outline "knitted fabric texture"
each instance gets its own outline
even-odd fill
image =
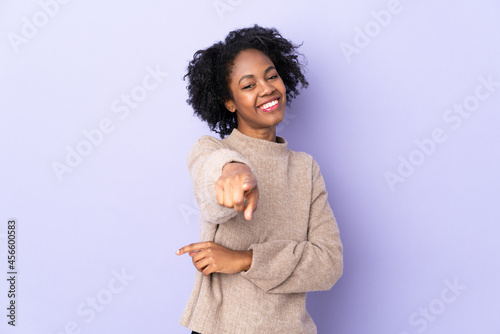
[[[249,137],[235,129],[229,136],[221,140],[210,136],[204,136],[197,141],[188,155],[187,164],[193,181],[195,198],[200,208],[201,241],[212,241],[233,250],[253,250],[252,266],[248,271],[236,274],[224,274],[214,273],[206,277],[196,271],[195,285],[180,322],[185,327],[203,334],[317,333],[316,327],[305,307],[306,292],[330,289],[343,273],[342,246],[336,221],[328,202],[324,181],[317,164],[311,156],[305,153],[288,150],[286,141],[280,137],[274,142]],[[259,198],[257,208],[250,221],[244,219],[243,214],[217,204],[215,193],[215,183],[221,175],[223,166],[234,161],[248,165],[257,179]]]

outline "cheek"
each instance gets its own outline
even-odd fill
[[[284,96],[285,94],[286,96],[286,88],[284,83],[281,79],[280,82],[281,86],[280,89]]]
[[[254,109],[255,104],[255,100],[252,96],[248,95],[240,95],[235,101],[240,110],[245,109]]]
[[[286,94],[286,88],[284,83],[283,80],[279,80],[279,82],[276,82],[274,88],[279,91],[285,98]]]

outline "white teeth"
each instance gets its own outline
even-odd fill
[[[268,109],[277,104],[278,104],[278,100],[274,100],[272,101],[267,103],[262,106],[261,109]]]

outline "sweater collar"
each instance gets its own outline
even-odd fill
[[[251,137],[244,134],[235,128],[229,136],[224,139],[230,144],[230,145],[234,147],[245,156],[257,155],[262,156],[262,154],[267,154],[275,156],[282,155],[286,155],[288,150],[287,147],[287,142],[283,137],[276,136],[276,142],[273,142],[261,139]]]

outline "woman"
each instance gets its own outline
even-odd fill
[[[318,166],[310,155],[289,150],[284,139],[276,136],[276,127],[284,118],[286,105],[299,93],[298,85],[307,86],[298,57],[297,46],[282,37],[277,30],[255,26],[230,32],[225,40],[206,49],[197,51],[189,65],[187,72],[189,100],[196,114],[221,136],[221,140],[208,136],[201,137],[190,151],[187,163],[194,185],[195,197],[200,208],[201,242],[190,244],[177,251],[178,256],[188,253],[198,271],[194,288],[180,323],[195,333],[207,334],[218,333],[244,334],[259,333],[316,333],[316,326],[305,308],[305,292],[330,289],[342,274],[342,247],[336,222],[327,200],[327,192]]]

